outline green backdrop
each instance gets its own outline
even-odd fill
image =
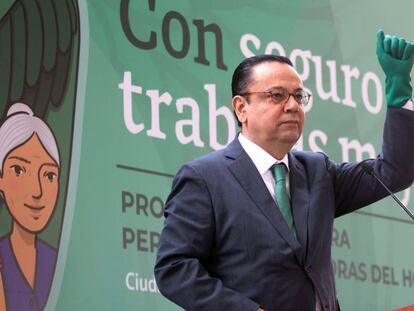
[[[65,147],[61,150],[69,175],[62,181],[67,184],[59,200],[59,211],[55,215],[50,228],[43,233],[44,238],[59,249],[58,260],[46,310],[180,310],[159,294],[154,280],[153,269],[159,235],[163,222],[162,211],[175,173],[184,162],[228,144],[238,130],[232,117],[230,83],[233,70],[242,59],[255,54],[272,53],[291,57],[312,95],[312,104],[306,113],[306,123],[303,136],[295,148],[324,152],[337,162],[358,160],[375,156],[380,151],[383,121],[385,112],[384,77],[375,55],[376,32],[379,28],[414,41],[412,22],[414,3],[403,0],[389,2],[368,0],[261,1],[235,0],[222,1],[103,0],[99,1],[79,1],[80,39],[77,80],[72,85],[76,98],[74,111],[49,112],[46,118]],[[414,226],[392,200],[387,199],[336,220],[334,233],[333,254],[339,300],[343,310],[388,310],[413,303],[414,271],[414,249],[409,241],[414,232]],[[72,137],[68,139],[68,127],[60,129],[62,114],[74,122]],[[410,207],[414,208],[411,189],[397,195]],[[6,211],[2,209],[2,222],[6,228],[8,221]]]

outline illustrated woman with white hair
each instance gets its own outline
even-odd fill
[[[56,259],[56,250],[37,238],[37,234],[44,230],[50,220],[55,208],[59,191],[59,176],[60,168],[58,148],[53,133],[45,122],[34,115],[31,109],[26,104],[16,103],[9,108],[7,118],[0,128],[0,192],[12,219],[11,232],[0,240],[1,271],[7,311],[42,310],[46,302],[53,276]]]

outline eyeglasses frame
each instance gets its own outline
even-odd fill
[[[289,100],[291,95],[292,97],[293,95],[294,100],[300,105],[303,107],[307,106],[307,105],[309,102],[312,95],[308,92],[303,90],[303,91],[306,96],[303,97],[308,99],[307,100],[305,104],[302,103],[297,101],[295,97],[296,94],[288,92],[287,92],[289,96],[287,97],[286,101],[282,103],[277,103],[283,105],[287,103]],[[243,97],[248,95],[257,94],[266,94],[269,96],[267,97],[272,97],[274,93],[274,92],[270,91],[265,91],[247,92],[239,94],[238,95]]]

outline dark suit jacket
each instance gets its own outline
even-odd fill
[[[229,146],[184,165],[174,179],[172,191],[167,201],[165,213],[165,226],[162,232],[155,270],[155,274],[159,288],[164,295],[187,310],[215,310],[254,311],[260,305],[267,311],[315,310],[315,289],[319,295],[323,310],[337,310],[337,305],[334,275],[331,262],[331,243],[334,218],[346,214],[382,198],[388,195],[374,178],[363,170],[360,163],[334,164],[325,154],[309,152],[289,152],[291,200],[297,239],[291,233],[255,166],[236,138]],[[414,175],[414,144],[412,140],[414,132],[414,112],[403,109],[388,109],[384,128],[383,151],[377,158],[366,161],[393,191],[398,191],[411,185]]]

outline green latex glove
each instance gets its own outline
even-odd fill
[[[412,96],[412,88],[410,84],[410,74],[414,60],[414,45],[403,38],[395,37],[397,36],[385,36],[383,31],[381,29],[377,34],[377,43],[376,52],[380,64],[386,76],[385,84],[386,88],[386,98],[388,107],[402,107]]]

